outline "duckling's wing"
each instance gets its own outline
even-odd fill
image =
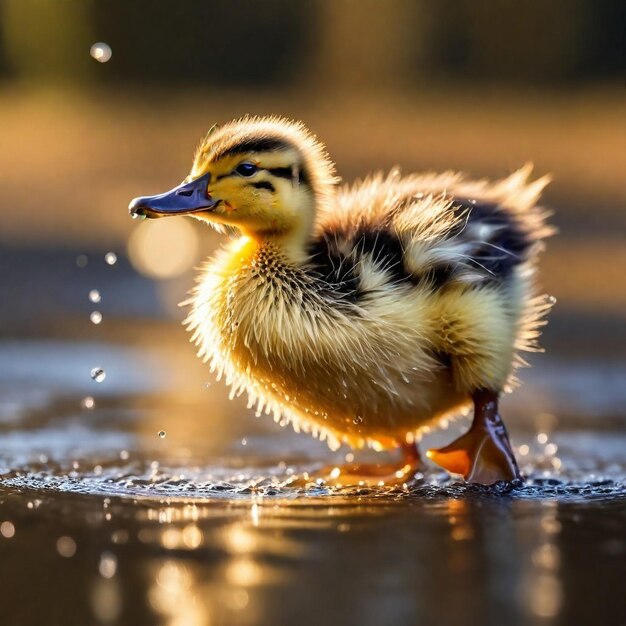
[[[341,191],[332,210],[320,215],[317,234],[310,250],[313,268],[324,282],[337,292],[352,298],[388,287],[430,284],[435,288],[449,282],[488,283],[505,281],[515,267],[532,262],[543,238],[553,232],[546,224],[547,213],[535,204],[548,178],[529,182],[530,167],[525,167],[506,179],[492,183],[485,181],[469,181],[459,174],[425,175],[402,178],[396,171],[384,178],[380,174]]]

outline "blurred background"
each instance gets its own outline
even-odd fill
[[[203,0],[0,0],[0,545],[2,605],[7,624],[167,624],[171,626],[390,623],[553,625],[623,623],[623,527],[625,360],[626,123],[624,69],[624,3],[619,0]],[[402,502],[308,497],[286,502],[256,499],[255,484],[308,467],[349,458],[267,419],[255,420],[243,401],[233,401],[198,359],[180,322],[185,312],[177,306],[193,283],[194,268],[221,243],[218,235],[191,219],[131,221],[126,207],[132,197],[166,191],[187,176],[195,146],[211,125],[245,114],[273,113],[301,119],[325,142],[345,182],[398,165],[405,171],[459,169],[474,177],[501,178],[531,160],[537,176],[552,174],[544,199],[561,233],[549,241],[541,266],[540,284],[558,300],[541,343],[547,348],[521,376],[526,386],[506,399],[505,411],[523,471],[536,482],[515,499],[449,489],[441,475],[426,484],[422,495]],[[444,430],[426,443],[437,446],[455,435]]]
[[[345,182],[397,164],[405,171],[460,169],[475,177],[503,177],[527,161],[534,162],[537,176],[552,173],[554,180],[545,193],[545,204],[553,209],[560,235],[551,241],[542,266],[541,284],[559,300],[546,341],[572,342],[584,349],[601,344],[614,351],[626,303],[623,277],[625,209],[624,4],[618,0],[529,1],[317,0],[296,3],[289,0],[189,0],[179,3],[144,0],[0,0],[0,282],[0,333],[6,335],[90,332],[88,291],[96,287],[107,294],[100,306],[103,328],[119,321],[172,321],[184,315],[176,306],[191,283],[190,272],[219,242],[215,233],[191,221],[131,222],[126,208],[131,197],[168,190],[186,176],[196,144],[211,125],[244,114],[281,114],[304,120],[328,147]],[[114,252],[119,260],[113,268],[103,261],[106,252]]]

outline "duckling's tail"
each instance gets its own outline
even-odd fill
[[[547,316],[556,301],[554,297],[538,293],[535,275],[538,254],[545,248],[544,240],[558,231],[547,220],[553,213],[539,205],[540,194],[552,178],[549,174],[533,181],[529,180],[533,169],[532,163],[528,163],[508,177],[496,183],[493,188],[494,194],[498,195],[503,209],[511,215],[518,229],[523,232],[527,245],[521,257],[525,259],[525,269],[518,277],[520,315],[515,342],[514,368],[508,381],[509,387],[516,386],[519,382],[515,374],[515,369],[529,365],[521,354],[527,352],[539,352],[543,351],[539,344],[539,339],[542,329],[547,323]]]
[[[556,229],[547,223],[548,218],[552,215],[552,211],[547,210],[539,204],[540,197],[545,187],[551,182],[552,178],[549,174],[532,181],[530,179],[533,169],[533,163],[526,163],[525,165],[506,178],[496,182],[491,190],[494,196],[498,197],[503,207],[512,214],[517,224],[524,232],[529,241],[535,244],[556,233]],[[532,245],[532,253],[541,250],[543,246]]]

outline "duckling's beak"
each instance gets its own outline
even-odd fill
[[[192,213],[210,210],[219,203],[209,196],[207,190],[210,179],[210,172],[200,177],[180,185],[164,193],[152,196],[134,198],[129,205],[129,212],[133,218],[140,216],[152,218]]]

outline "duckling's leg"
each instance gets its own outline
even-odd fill
[[[474,409],[474,417],[470,429],[463,435],[447,446],[437,450],[427,450],[427,457],[450,472],[463,475],[466,481],[488,485],[501,480],[510,481],[521,477],[510,443],[506,429],[498,411],[498,393],[482,389],[473,393]]]
[[[395,463],[374,464],[352,463],[334,466],[327,466],[316,472],[309,480],[323,479],[328,485],[354,486],[399,485],[412,481],[416,473],[423,468],[423,462],[416,443],[403,443],[399,445],[402,456],[400,461]]]

